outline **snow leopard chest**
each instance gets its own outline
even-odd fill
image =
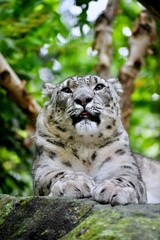
[[[116,158],[118,156],[120,157],[128,151],[126,147],[124,145],[124,148],[120,145],[118,139],[114,140],[116,141],[105,143],[107,144],[102,144],[98,147],[93,147],[85,145],[81,145],[77,143],[77,145],[72,145],[71,147],[66,145],[63,149],[59,149],[59,152],[57,152],[58,158],[60,162],[60,164],[64,165],[67,170],[71,170],[75,172],[84,172],[90,176],[94,178],[99,179],[104,178],[104,173],[106,178],[110,178],[112,174],[113,171],[115,171],[117,165]]]

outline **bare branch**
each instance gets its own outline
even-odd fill
[[[1,53],[0,56],[0,85],[7,90],[8,95],[12,100],[16,102],[21,109],[27,114],[30,120],[30,123],[33,128],[35,128],[35,124],[37,116],[40,110],[40,107],[28,92],[26,91],[25,86],[25,81],[21,81],[15,73],[11,68]]]
[[[150,13],[147,11],[142,11],[138,17],[136,21],[132,31],[132,35],[129,41],[130,49],[130,53],[128,59],[124,65],[122,67],[119,72],[119,76],[118,77],[123,86],[124,90],[124,94],[122,99],[121,102],[122,120],[124,125],[127,130],[129,126],[129,119],[131,112],[131,93],[132,95],[134,89],[134,85],[133,81],[137,76],[140,71],[141,68],[144,63],[144,58],[150,51],[149,46],[155,41],[156,37],[156,25],[154,20]]]
[[[97,50],[98,52],[98,63],[96,67],[97,74],[105,78],[108,78],[110,75],[110,68],[112,56],[112,24],[115,16],[117,12],[117,8],[119,1],[120,0],[109,0],[105,10],[104,11],[97,19],[96,23],[95,24],[95,39],[93,45],[93,49]]]

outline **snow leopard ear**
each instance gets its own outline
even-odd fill
[[[123,89],[122,86],[118,80],[118,78],[110,78],[112,79],[108,79],[107,82],[111,83],[119,96],[120,95],[123,93]]]
[[[45,83],[44,85],[43,83],[42,92],[42,96],[44,97],[48,96],[50,98],[52,95],[53,91],[56,87],[56,86],[50,83]]]

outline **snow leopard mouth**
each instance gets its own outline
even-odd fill
[[[98,124],[100,123],[100,119],[99,114],[96,114],[94,115],[86,111],[81,112],[78,116],[74,115],[72,116],[73,124],[74,125],[84,120],[87,120],[95,122]]]

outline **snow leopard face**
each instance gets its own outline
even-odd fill
[[[75,130],[79,135],[84,135],[100,133],[105,129],[111,132],[115,130],[116,126],[117,119],[120,119],[119,97],[118,94],[122,92],[122,88],[117,79],[111,79],[105,80],[97,76],[87,75],[89,76],[81,77],[77,76],[66,79],[65,81],[56,86],[49,84],[44,84],[44,94],[49,96],[51,98],[47,104],[48,113],[48,117],[51,123],[55,123],[59,125],[59,128],[64,128],[71,129],[71,131]]]

